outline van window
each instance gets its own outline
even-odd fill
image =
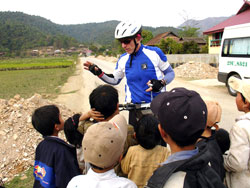
[[[235,57],[250,57],[250,37],[246,37],[248,38],[244,38],[226,39],[224,40],[223,47],[222,56]]]
[[[229,40],[227,38],[224,42],[223,47],[223,52],[222,50],[223,55],[229,54],[228,53]]]

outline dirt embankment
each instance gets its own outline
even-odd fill
[[[0,180],[3,180],[4,182],[8,181],[16,175],[25,170],[34,164],[35,150],[39,142],[42,140],[42,136],[34,129],[31,123],[31,115],[35,109],[41,106],[50,104],[54,104],[54,102],[42,98],[42,95],[36,94],[28,99],[21,98],[20,95],[17,95],[13,98],[9,100],[0,99],[0,144],[1,142],[0,151]],[[73,112],[68,108],[61,104],[57,104],[58,108],[59,107],[64,119],[65,119],[73,115]],[[65,139],[64,135],[60,134],[61,138]]]

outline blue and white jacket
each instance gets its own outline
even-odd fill
[[[33,173],[35,178],[34,188],[42,188],[40,187],[49,188],[65,188],[70,180],[75,176],[79,175],[80,172],[76,156],[76,149],[65,142],[59,138],[49,136],[44,138],[43,142],[40,142],[36,149],[36,154],[35,158],[34,171]]]
[[[113,73],[113,77],[111,77],[106,74],[101,75],[101,79],[105,82],[109,84],[115,85],[119,84],[121,80],[125,77],[126,79],[125,87],[126,97],[125,101],[139,104],[143,102],[149,103],[158,93],[153,92],[151,97],[151,92],[147,92],[144,90],[148,89],[147,82],[152,79],[160,80],[164,79],[168,85],[174,78],[175,74],[171,66],[167,60],[166,56],[159,48],[155,47],[145,46],[142,43],[140,49],[135,53],[137,54],[131,55],[126,53],[122,55],[117,62],[116,67]],[[165,86],[160,92],[166,91]],[[130,67],[130,61],[132,57],[132,64]]]

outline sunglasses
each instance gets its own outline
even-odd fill
[[[130,43],[132,39],[127,39],[123,40],[119,40],[121,44],[124,43],[125,44],[129,44]]]

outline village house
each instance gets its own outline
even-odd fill
[[[39,50],[35,49],[31,51],[31,55],[34,56],[38,56],[39,54]]]
[[[200,37],[181,37],[179,41],[179,43],[189,42],[193,41],[198,44],[199,47],[201,48],[201,47],[206,45],[207,44],[204,38]]]
[[[224,21],[209,29],[203,32],[204,35],[208,35],[208,43],[209,41],[208,48],[209,54],[219,54],[220,52],[221,41],[223,33],[225,27],[241,24],[248,23],[250,23],[250,1],[245,0],[244,4],[242,6],[238,12],[233,16]]]
[[[180,37],[174,33],[172,32],[167,32],[159,34],[158,35],[146,43],[147,46],[155,46],[161,43],[159,42],[163,39],[166,40],[164,39],[170,38],[179,43],[189,42],[193,41],[198,44],[199,48],[201,48],[201,47],[206,45],[206,41],[203,38],[199,37]]]
[[[172,32],[167,32],[159,34],[146,43],[147,46],[155,46],[160,43],[161,40],[164,39],[170,38],[176,41],[177,42],[178,42],[180,38],[175,34]]]

